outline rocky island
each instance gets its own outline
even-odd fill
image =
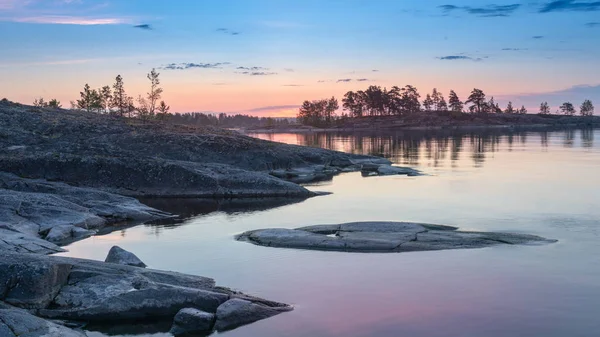
[[[318,225],[292,229],[279,228],[255,230],[239,234],[235,239],[262,246],[330,251],[395,253],[402,252],[454,249],[481,248],[497,245],[534,244],[551,243],[556,241],[532,235],[507,233],[458,231],[457,227],[429,224],[401,222],[356,222],[330,225]]]

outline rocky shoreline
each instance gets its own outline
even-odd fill
[[[104,262],[47,255],[64,251],[61,246],[96,234],[150,221],[168,221],[176,215],[144,205],[136,199],[147,200],[154,198],[223,198],[235,200],[257,197],[272,199],[275,206],[319,195],[298,184],[332,177],[342,172],[363,171],[371,175],[404,174],[417,175],[414,169],[393,167],[388,160],[314,148],[295,146],[259,140],[226,130],[168,125],[152,122],[143,124],[127,119],[69,110],[36,108],[1,100],[0,105],[0,337],[85,336],[82,328],[91,323],[115,325],[151,321],[151,332],[156,322],[172,322],[171,332],[176,335],[192,332],[203,334],[230,329],[291,310],[292,306],[250,296],[219,286],[210,278],[146,269],[145,264],[132,254],[114,246]],[[230,204],[234,208],[250,203],[241,201]],[[186,216],[185,207],[179,212]]]
[[[271,128],[245,128],[244,133],[302,133],[325,132],[358,132],[381,131],[417,131],[440,130],[466,131],[497,130],[517,130],[522,131],[545,130],[559,130],[573,128],[581,128],[600,127],[600,116],[577,116],[526,114],[470,114],[464,113],[457,117],[448,112],[423,111],[402,116],[366,116],[339,121],[336,125],[328,127],[317,127],[301,125],[278,126]]]

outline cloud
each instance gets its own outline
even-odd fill
[[[298,84],[286,84],[282,86],[291,87],[300,87],[304,85]]]
[[[219,32],[230,35],[240,35],[241,33],[237,31],[233,31],[227,28],[219,28],[215,30],[218,32]]]
[[[468,56],[462,55],[450,55],[446,56],[436,57],[440,60],[445,60],[449,61],[460,60],[481,61],[483,60],[483,58],[476,58]]]
[[[377,69],[374,69],[370,71],[374,72],[379,72],[379,70]]]
[[[537,35],[539,36],[534,36],[531,38],[536,39],[543,39],[544,37],[545,36]]]
[[[42,16],[21,17],[7,18],[0,18],[0,21],[8,21],[21,23],[42,24],[53,24],[76,25],[108,25],[131,24],[133,20],[129,18],[93,17],[70,16],[54,15],[44,15]]]
[[[295,70],[291,68],[285,68],[284,70],[287,72],[294,72]]]
[[[539,107],[541,102],[548,102],[551,107],[557,107],[564,102],[571,102],[577,107],[586,99],[594,99],[594,97],[600,97],[600,84],[592,85],[587,84],[583,85],[576,85],[565,89],[547,92],[533,93],[519,93],[511,95],[501,95],[496,97],[498,101],[505,102],[509,101],[519,102],[519,105],[523,104],[528,107]]]
[[[500,50],[505,51],[525,51],[529,49],[524,48],[504,48]]]
[[[247,110],[245,111],[250,112],[259,112],[276,111],[280,110],[297,109],[301,106],[299,105],[279,105],[275,106],[269,106],[259,107]]]
[[[344,79],[340,79],[336,80],[336,83],[346,83],[356,81],[356,82],[360,82],[369,81],[369,79],[365,78],[352,79],[350,78],[342,78]],[[326,82],[330,82],[325,80],[320,80],[319,83]]]
[[[227,65],[231,63],[227,62],[219,62],[217,63],[171,63],[167,65],[160,67],[160,69],[169,70],[183,70],[195,68],[210,69],[218,69],[222,68],[223,65]]]
[[[592,28],[600,26],[600,22],[588,22],[590,23],[586,23],[585,26],[589,28]]]
[[[246,71],[237,73],[247,75],[254,76],[264,76],[275,75],[278,73],[274,72],[255,71]]]
[[[521,4],[512,4],[508,5],[489,5],[481,7],[462,6],[450,5],[443,5],[438,7],[445,13],[448,14],[452,12],[461,11],[473,15],[481,17],[506,17],[511,15],[517,10],[521,7]]]
[[[555,0],[547,3],[540,8],[539,13],[561,12],[572,11],[586,11],[584,12],[599,11],[600,9],[600,1],[587,1],[565,0]]]
[[[241,70],[254,71],[270,70],[268,68],[253,66],[255,67],[246,67],[240,66],[235,69]]]
[[[135,25],[132,27],[145,30],[152,30],[153,28],[148,24],[138,24],[140,25]]]

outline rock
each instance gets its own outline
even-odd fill
[[[7,251],[19,253],[51,254],[66,251],[53,243],[38,238],[36,234],[25,234],[15,230],[11,226],[3,228],[0,228],[0,251]]]
[[[19,258],[19,255],[6,255],[0,257],[0,300],[4,301],[14,306],[30,309],[46,308],[54,299],[62,288],[66,283],[72,266],[67,263],[51,263],[46,260]]]
[[[11,103],[0,105],[0,163],[0,170],[20,176],[66,182],[72,185],[96,189],[129,196],[204,197],[313,197],[310,191],[296,184],[269,175],[269,171],[284,168],[295,168],[325,166],[331,169],[346,167],[355,160],[377,160],[372,157],[344,153],[320,148],[297,146],[267,141],[245,136],[237,132],[209,127],[194,127],[155,122],[141,124],[129,123],[127,119],[77,111],[35,108]],[[321,171],[315,178],[326,178],[330,173]]]
[[[0,336],[5,337],[86,337],[85,333],[71,329],[37,317],[23,310],[15,309],[0,309]]]
[[[377,168],[377,173],[380,175],[400,175],[417,176],[422,175],[420,172],[414,169],[406,167],[402,167],[387,165],[382,165]]]
[[[288,248],[358,252],[398,252],[452,249],[479,248],[503,244],[540,244],[556,242],[556,240],[550,240],[538,236],[522,234],[484,232],[461,232],[455,227],[439,225],[401,222],[355,222],[335,225],[320,225],[289,229],[282,228],[255,230],[238,235],[235,239],[263,246]]]
[[[0,250],[10,250],[16,252],[23,252],[49,254],[64,251],[53,243],[62,244],[85,238],[95,234],[95,230],[116,222],[131,221],[142,221],[168,217],[171,215],[146,206],[135,199],[87,188],[74,187],[63,183],[53,182],[37,179],[25,179],[12,174],[0,172],[0,234],[2,238],[0,242]],[[48,241],[41,240],[40,236],[44,237]]]
[[[0,309],[8,309],[1,303],[6,303],[16,307],[31,309],[33,313],[45,319],[103,323],[124,323],[142,320],[162,320],[174,317],[181,309],[192,308],[214,314],[222,304],[234,297],[243,299],[258,306],[265,311],[281,312],[291,310],[290,306],[283,304],[249,296],[216,286],[214,280],[203,277],[89,260],[52,256],[0,252]]]
[[[95,234],[96,231],[88,230],[70,225],[60,225],[51,228],[45,238],[48,241],[55,243],[63,243],[68,241],[81,239],[89,237]]]
[[[251,302],[247,300],[236,298],[229,300],[218,307],[216,313],[216,321],[214,327],[215,331],[224,331],[233,329],[237,327],[280,314],[285,311],[280,308],[269,307],[261,304]]]
[[[382,165],[369,163],[361,165],[361,171],[362,175],[366,177],[371,176],[399,175],[418,176],[423,174],[419,171],[411,168],[405,167],[394,166],[387,164]]]
[[[117,246],[113,246],[110,250],[104,262],[126,265],[134,266],[139,267],[147,267],[137,256],[132,253],[125,250]]]
[[[211,332],[215,320],[215,316],[213,313],[209,313],[192,308],[183,308],[174,316],[173,324],[169,332],[175,336],[179,336],[185,334],[194,334]]]

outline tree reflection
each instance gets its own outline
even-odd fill
[[[326,148],[356,154],[363,154],[388,158],[396,164],[415,166],[425,166],[442,167],[447,166],[458,167],[466,163],[460,161],[470,157],[471,163],[478,167],[483,166],[493,153],[503,151],[512,151],[517,144],[522,149],[532,142],[539,143],[548,150],[550,138],[563,139],[563,145],[567,147],[575,147],[575,130],[543,130],[525,131],[500,129],[496,130],[488,129],[468,132],[452,130],[406,131],[392,132],[329,132],[302,134],[297,134],[295,140],[297,144],[301,145]],[[581,129],[581,147],[589,148],[593,147],[594,133],[599,131],[592,129]],[[464,152],[468,156],[461,156]]]

